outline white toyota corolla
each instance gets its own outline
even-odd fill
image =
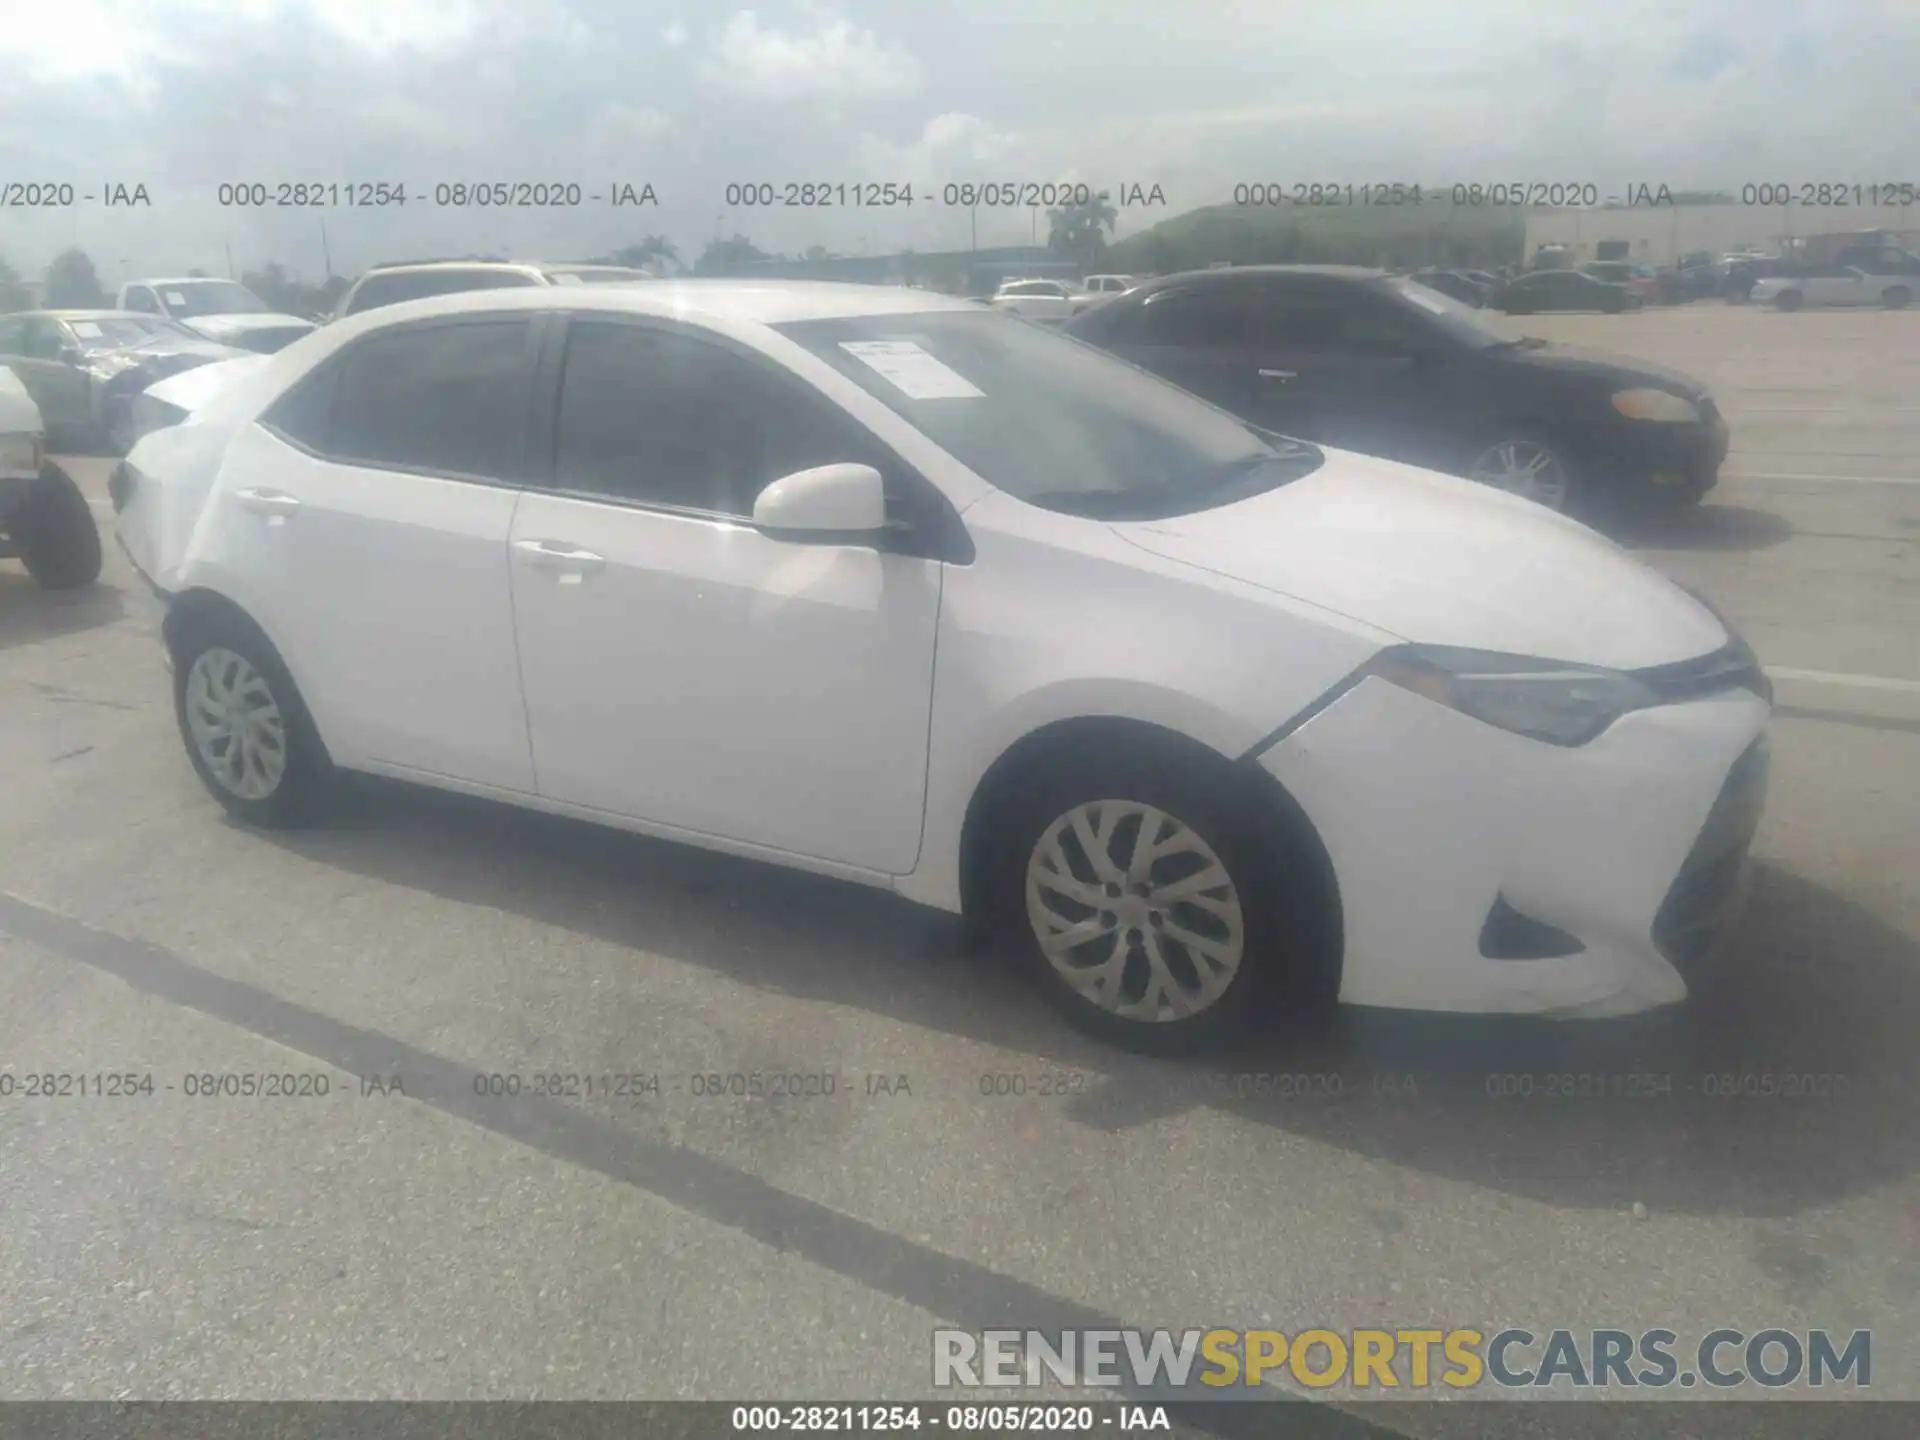
[[[1209,1043],[1313,999],[1413,1009],[1607,1016],[1678,1001],[1734,902],[1764,793],[1771,690],[1752,653],[1709,607],[1577,523],[1471,483],[1264,434],[1123,362],[978,305],[915,291],[800,283],[656,282],[628,287],[477,292],[397,305],[327,327],[245,370],[188,416],[140,441],[111,485],[126,552],[163,597],[179,727],[194,769],[230,812],[268,826],[312,817],[336,767],[394,776],[865,882],[992,926],[1071,1016],[1122,1044],[1164,1050]]]

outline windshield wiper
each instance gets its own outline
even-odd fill
[[[1533,350],[1546,347],[1549,343],[1547,340],[1530,336],[1517,339],[1505,339],[1498,341],[1489,348],[1503,350]]]

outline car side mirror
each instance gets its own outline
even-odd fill
[[[810,468],[781,477],[764,488],[755,501],[752,518],[755,526],[772,538],[815,544],[847,544],[873,541],[888,528],[883,477],[873,466],[855,463],[837,463]]]

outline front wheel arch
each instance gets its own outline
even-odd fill
[[[1028,778],[1048,766],[1099,751],[1117,751],[1188,771],[1240,797],[1256,827],[1301,864],[1305,893],[1310,896],[1311,931],[1304,938],[1307,973],[1293,977],[1295,990],[1303,1000],[1331,1004],[1340,989],[1345,927],[1340,890],[1332,860],[1310,818],[1282,783],[1253,759],[1232,760],[1200,742],[1161,725],[1120,717],[1084,717],[1055,721],[1025,735],[1002,752],[975,787],[962,824],[959,883],[962,914],[971,928],[984,929],[989,917],[994,846]]]

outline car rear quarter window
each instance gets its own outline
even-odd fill
[[[749,516],[760,491],[775,478],[817,465],[855,461],[890,469],[877,441],[796,378],[717,343],[677,331],[619,322],[576,320],[570,324],[557,417],[554,484],[563,490],[731,516]]]
[[[265,423],[329,460],[363,466],[512,482],[522,478],[533,328],[528,318],[490,318],[403,326],[359,339],[290,391],[265,416]]]

